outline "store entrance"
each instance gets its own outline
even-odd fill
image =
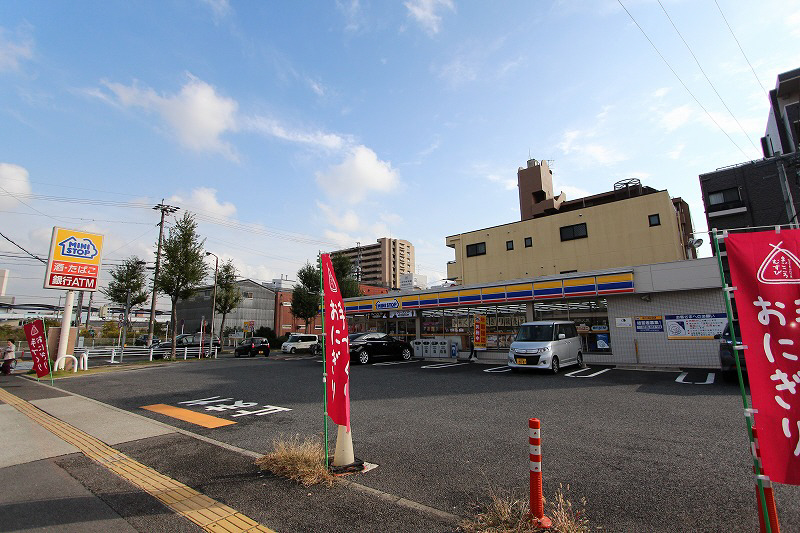
[[[543,302],[534,302],[534,312],[535,320],[569,320],[575,322],[577,328],[580,335],[584,354],[593,353],[611,354],[611,341],[608,320],[608,313],[607,302],[605,298],[595,298],[595,299]]]

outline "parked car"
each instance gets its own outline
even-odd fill
[[[244,339],[234,348],[234,354],[236,358],[244,355],[251,357],[263,353],[265,357],[270,355],[270,345],[268,339],[260,337],[254,337],[250,338]]]
[[[176,336],[176,350],[181,350],[184,348],[200,348],[201,344],[201,333],[194,334],[181,334]],[[170,352],[172,344],[171,337],[157,345],[153,344],[154,350],[154,357],[163,357],[163,355]],[[204,353],[212,340],[210,334],[206,334],[202,336],[202,345]],[[218,337],[213,337],[213,347],[220,348],[221,344]]]
[[[723,380],[727,381],[738,381],[733,344],[730,328],[730,324],[727,323],[721,334],[714,337],[720,340],[719,349],[720,362]],[[744,353],[739,351],[739,362],[742,370],[743,378],[747,380],[746,363]],[[738,325],[739,324],[735,324],[734,331],[737,340],[741,345],[741,336]]]
[[[137,346],[147,346],[148,339],[148,335],[147,334],[141,335],[136,338],[134,344]],[[152,341],[152,347],[160,343],[160,339],[154,335]]]
[[[295,333],[290,335],[286,342],[281,345],[281,351],[284,353],[290,353],[294,354],[298,351],[303,350],[314,352],[314,346],[320,342],[320,336],[315,334],[299,334]]]
[[[387,334],[370,332],[372,333],[357,333],[349,335],[350,358],[351,362],[363,364],[367,364],[377,358],[395,358],[407,361],[411,360],[413,352],[411,344],[405,341],[397,339]]]
[[[582,345],[575,324],[570,321],[536,321],[522,324],[514,340],[511,344],[508,355],[508,365],[512,370],[525,369],[543,369],[557,374],[561,367],[571,365],[583,366]]]

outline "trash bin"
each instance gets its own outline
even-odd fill
[[[445,358],[450,357],[449,340],[439,340],[435,341],[436,357]]]
[[[423,359],[423,341],[418,339],[411,342],[415,358]]]
[[[422,346],[423,358],[426,357],[431,357],[432,355],[432,347],[431,345],[433,341],[427,340],[423,340],[422,342]]]

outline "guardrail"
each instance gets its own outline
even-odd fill
[[[143,347],[103,347],[87,348],[75,348],[75,354],[85,355],[88,359],[105,358],[109,358],[109,362],[113,364],[121,362],[125,356],[148,356],[151,362],[154,358],[154,354],[158,358],[163,357],[171,353],[171,347],[163,348],[164,349],[153,347],[149,348]],[[217,358],[218,352],[218,347],[211,347],[204,346],[201,351],[201,347],[176,347],[176,358],[182,355],[184,360],[190,357],[194,358],[209,357]]]

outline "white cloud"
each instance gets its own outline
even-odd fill
[[[506,190],[516,190],[518,185],[516,177],[510,178],[505,175],[491,173],[486,176],[490,182],[498,183]]]
[[[574,153],[576,157],[584,157],[590,160],[593,164],[610,165],[626,160],[627,156],[612,147],[600,143],[595,141],[588,141],[596,136],[593,130],[569,130],[564,133],[561,140],[556,146],[566,155]]]
[[[356,32],[360,30],[364,23],[363,16],[359,0],[351,0],[348,2],[337,0],[336,5],[339,10],[345,16],[345,30],[349,32]]]
[[[332,150],[338,150],[343,148],[347,144],[352,142],[351,138],[339,134],[322,132],[321,131],[311,132],[294,131],[286,127],[274,119],[266,117],[246,117],[242,119],[242,128],[255,131],[287,141],[311,145],[322,148]]]
[[[669,93],[671,89],[668,87],[664,87],[658,89],[652,93],[652,97],[656,99],[661,99]]]
[[[787,15],[784,20],[790,34],[795,37],[800,37],[800,11],[798,11]]]
[[[389,162],[379,160],[375,152],[363,145],[357,145],[349,149],[344,161],[337,165],[331,166],[326,172],[316,172],[316,181],[331,197],[352,204],[360,203],[371,191],[382,192],[390,192],[399,185],[399,175]]]
[[[205,214],[226,218],[233,217],[236,213],[237,209],[235,205],[229,202],[220,202],[217,198],[217,190],[212,188],[204,187],[193,189],[188,197],[183,197],[179,195],[174,195],[169,198],[169,203],[176,204],[190,211],[196,211]]]
[[[358,215],[353,210],[349,210],[339,213],[331,206],[318,201],[317,205],[326,221],[337,229],[348,232],[353,232],[359,229],[361,222]]]
[[[592,194],[588,191],[579,187],[567,185],[561,185],[554,181],[553,190],[554,195],[558,195],[562,192],[566,194],[566,200],[573,200],[586,197]]]
[[[692,112],[691,106],[687,105],[683,105],[662,114],[660,121],[661,126],[668,132],[671,132],[679,128],[689,122]]]
[[[25,60],[30,60],[33,56],[33,41],[28,37],[21,37],[18,41],[14,42],[6,38],[4,29],[0,27],[0,72],[15,70],[19,68],[20,61]]]
[[[438,76],[452,86],[457,86],[467,82],[474,81],[477,77],[477,69],[474,65],[467,62],[462,58],[457,58],[439,69]]]
[[[455,11],[454,3],[450,0],[411,0],[404,3],[409,12],[409,15],[430,35],[434,35],[439,32],[442,19],[441,11],[445,9]]]
[[[215,88],[189,74],[189,79],[178,94],[162,96],[149,88],[141,88],[135,83],[129,87],[118,83],[104,82],[105,86],[113,93],[118,103],[125,107],[139,107],[149,111],[158,113],[173,131],[182,145],[196,151],[211,151],[221,153],[232,159],[237,159],[235,152],[229,144],[221,139],[224,134],[238,130],[236,116],[238,105],[235,100],[218,95]]]
[[[679,159],[686,145],[682,143],[677,145],[674,149],[668,152],[667,151],[667,156],[671,159]]]
[[[229,13],[231,9],[230,5],[229,0],[202,0],[202,2],[209,6],[213,12],[215,20],[219,20],[225,16]]]
[[[14,206],[18,204],[18,200],[13,198],[14,195],[23,194],[29,194],[31,190],[28,171],[24,168],[15,164],[7,163],[0,163],[0,187],[10,195],[4,194],[0,195],[0,207],[6,208]]]
[[[581,147],[581,150],[587,155],[599,164],[608,165],[620,162],[628,159],[625,155],[610,147],[595,143],[590,143]]]

